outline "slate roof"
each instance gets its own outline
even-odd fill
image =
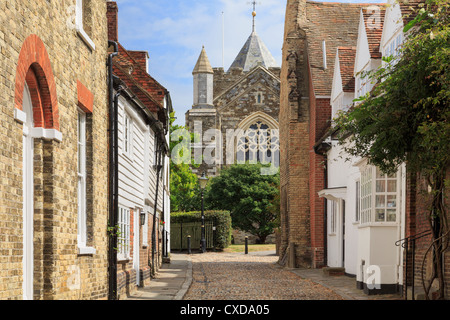
[[[256,66],[261,65],[267,68],[274,67],[278,67],[276,60],[274,58],[263,42],[254,30],[249,37],[239,53],[230,67],[230,69],[235,67],[242,68],[245,72],[250,70]]]

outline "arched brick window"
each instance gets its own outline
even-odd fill
[[[23,123],[26,117],[23,111],[23,95],[25,83],[27,83],[31,96],[33,107],[34,126],[35,128],[33,135],[38,138],[52,139],[61,140],[58,106],[55,81],[48,54],[42,41],[37,35],[30,35],[24,42],[20,52],[16,71],[15,88],[15,119]]]
[[[17,121],[23,124],[23,147],[22,151],[23,169],[23,244],[23,299],[44,299],[52,294],[51,289],[45,285],[50,279],[53,269],[51,261],[52,255],[50,242],[54,241],[52,226],[53,222],[52,217],[55,209],[53,196],[54,192],[55,149],[62,138],[60,128],[58,106],[55,81],[48,54],[42,41],[35,35],[30,35],[24,42],[20,52],[16,70],[15,87],[14,116]]]

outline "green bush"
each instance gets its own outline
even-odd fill
[[[205,222],[211,221],[216,229],[214,233],[214,243],[216,249],[221,250],[227,247],[231,244],[232,227],[231,226],[231,216],[229,211],[207,210],[209,211],[204,211],[205,217]],[[195,211],[191,212],[171,212],[171,223],[182,223],[197,222],[201,222],[201,212]]]

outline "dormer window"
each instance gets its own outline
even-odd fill
[[[384,54],[384,56],[388,57],[389,56],[393,56],[395,57],[399,55],[399,51],[402,43],[402,32],[400,32],[392,38],[387,44],[385,47]]]
[[[89,48],[92,50],[95,50],[95,45],[90,36],[88,35],[92,32],[91,27],[92,27],[90,1],[86,0],[76,0],[76,29],[78,34]]]
[[[362,75],[358,75],[356,79],[357,91],[357,98],[358,98],[367,94],[368,90],[368,81],[369,81],[367,77],[362,77]]]

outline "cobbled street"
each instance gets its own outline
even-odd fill
[[[242,253],[216,253],[211,252],[202,254],[195,254],[191,256],[193,271],[191,285],[183,300],[343,300],[343,298],[329,289],[308,279],[304,279],[286,269],[281,268],[277,263],[278,257],[272,254],[256,253],[246,255]]]

